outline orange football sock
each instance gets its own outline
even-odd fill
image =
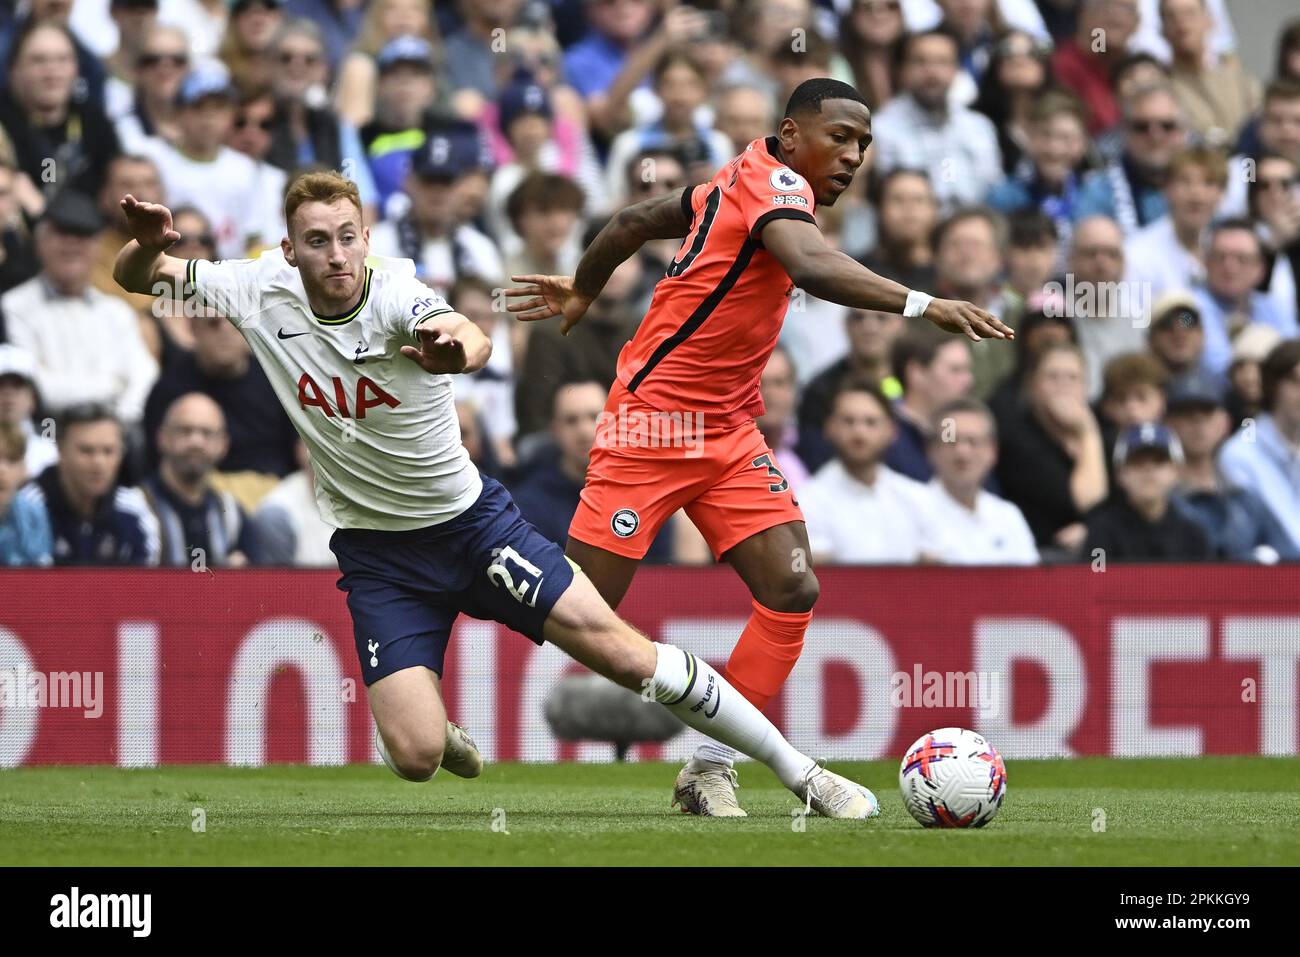
[[[752,614],[735,647],[725,668],[724,676],[745,698],[760,709],[779,692],[801,653],[806,629],[812,617],[812,612],[793,613],[775,612],[754,600]]]

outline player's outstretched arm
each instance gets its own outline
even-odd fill
[[[829,246],[816,224],[798,219],[777,219],[764,226],[761,238],[766,249],[781,263],[796,286],[817,298],[855,308],[903,314],[910,317],[921,316],[948,332],[962,334],[975,341],[985,338],[1014,339],[1014,331],[988,312],[964,301],[932,298],[875,273],[842,252]]]
[[[528,285],[506,289],[505,296],[516,300],[506,307],[522,321],[535,321],[562,315],[561,331],[565,335],[579,321],[592,301],[597,297],[617,267],[637,252],[644,243],[653,240],[685,237],[691,229],[691,220],[685,208],[685,187],[662,197],[653,198],[626,208],[615,214],[595,238],[582,257],[573,277],[528,275],[511,277]]]
[[[170,210],[162,204],[145,203],[128,194],[120,201],[133,239],[126,243],[118,255],[114,268],[114,280],[128,292],[182,299],[186,261],[166,254],[165,250],[180,239],[180,234],[174,229]]]
[[[401,347],[401,353],[432,374],[472,373],[482,368],[488,360],[492,350],[491,341],[476,324],[461,314],[453,312],[423,319],[414,330],[421,343],[418,347],[407,345]]]

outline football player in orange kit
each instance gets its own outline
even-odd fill
[[[623,349],[565,550],[616,609],[650,543],[668,517],[681,508],[702,533],[715,557],[732,565],[752,593],[752,614],[726,666],[725,677],[760,709],[778,692],[799,656],[820,586],[805,560],[810,550],[801,510],[753,418],[764,411],[758,386],[796,287],[817,298],[851,307],[922,317],[951,333],[1010,340],[1015,333],[995,317],[967,302],[936,299],[878,275],[827,244],[812,214],[847,190],[871,140],[869,108],[855,88],[832,78],[806,80],[793,92],[776,135],[753,141],[708,182],[634,205],[617,213],[588,247],[573,276],[515,276],[508,309],[526,322],[560,316],[565,334],[579,321],[617,266],[650,240],[685,237],[634,337]],[[678,775],[673,799],[686,812],[712,816],[744,816],[735,796],[734,751],[705,743]]]

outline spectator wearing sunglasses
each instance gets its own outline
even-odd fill
[[[185,33],[177,26],[156,24],[147,31],[134,62],[133,84],[129,108],[114,118],[117,134],[125,152],[135,154],[146,148],[149,138],[155,136],[169,143],[178,143],[181,134],[177,118],[179,110],[177,99],[181,82],[189,71],[191,57]]]
[[[1186,127],[1175,95],[1167,83],[1161,82],[1132,92],[1123,103],[1122,148],[1119,158],[1085,177],[1077,203],[1076,218],[1100,215],[1116,221],[1125,235],[1129,236],[1163,217],[1169,211],[1163,189],[1172,161],[1187,144]]]
[[[283,214],[283,197],[288,177],[284,171],[266,161],[270,153],[275,119],[275,102],[269,91],[240,93],[235,118],[225,142],[229,147],[253,160],[257,168],[256,178],[248,184],[249,190],[262,197],[259,207],[262,220],[258,230],[261,248],[278,245],[286,230]]]
[[[115,122],[131,108],[138,60],[142,53],[151,28],[156,24],[159,6],[158,0],[110,0],[109,13],[118,37],[116,49],[101,58],[107,72],[104,106],[106,114]]]
[[[233,0],[229,17],[218,53],[219,58],[241,86],[256,89],[271,85],[277,70],[270,53],[273,39],[284,21],[283,0]]]
[[[315,165],[334,170],[344,169],[356,183],[367,223],[375,222],[378,205],[378,194],[357,130],[334,113],[325,90],[329,80],[323,37],[312,21],[298,19],[287,22],[277,30],[268,47],[268,55],[274,66],[271,88],[277,110],[266,161],[289,173],[306,166]]]
[[[1300,318],[1300,195],[1300,177],[1296,163],[1283,157],[1265,155],[1258,160],[1255,180],[1250,184],[1249,205],[1250,214],[1264,247],[1265,272],[1258,289],[1269,294],[1283,315]]]

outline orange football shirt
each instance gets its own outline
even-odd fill
[[[682,205],[693,225],[671,265],[655,289],[651,304],[634,337],[623,347],[618,360],[618,381],[639,399],[659,411],[703,411],[706,426],[730,428],[764,412],[758,383],[778,337],[794,286],[782,265],[764,248],[760,235],[764,226],[775,219],[794,218],[814,223],[815,200],[805,178],[783,165],[776,155],[776,137],[754,140],[708,182],[684,193]]]

